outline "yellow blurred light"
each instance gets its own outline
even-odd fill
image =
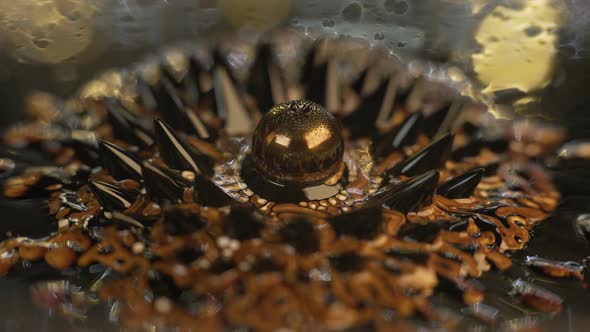
[[[11,42],[16,56],[21,60],[48,63],[59,63],[80,53],[91,43],[94,32],[92,22],[96,9],[92,0],[47,0],[25,1],[0,0],[0,36]]]
[[[287,20],[291,11],[291,0],[219,0],[219,6],[225,19],[234,26],[240,28],[249,28],[259,30],[267,30],[279,25]]]
[[[475,35],[476,41],[483,46],[482,52],[472,55],[475,71],[479,80],[487,86],[483,92],[485,93],[514,88],[524,92],[534,91],[547,85],[553,75],[556,50],[557,36],[555,32],[561,23],[562,15],[560,8],[555,4],[560,1],[546,0],[540,0],[530,1],[521,1],[519,8],[497,7],[482,21]]]

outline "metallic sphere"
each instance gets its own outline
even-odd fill
[[[342,164],[344,148],[341,129],[336,119],[324,108],[314,102],[298,100],[285,103],[273,107],[263,118],[258,125],[253,135],[252,154],[257,170],[268,180],[283,185],[311,186],[320,184],[338,172]]]

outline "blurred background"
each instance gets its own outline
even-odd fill
[[[183,42],[214,42],[230,36],[252,40],[275,28],[287,29],[312,38],[328,35],[360,38],[370,47],[384,49],[410,64],[420,64],[427,74],[463,84],[465,92],[490,104],[490,109],[497,117],[510,118],[521,116],[544,120],[567,127],[571,138],[590,138],[590,34],[590,1],[582,0],[0,0],[0,129],[22,119],[22,109],[27,95],[34,91],[50,92],[64,98],[77,92],[81,85],[104,70],[128,66],[168,46]],[[0,289],[6,301],[0,301],[0,331],[116,331],[116,326],[103,317],[109,317],[108,311],[95,315],[96,321],[81,326],[58,319],[32,305],[26,276],[13,275],[1,282]],[[567,213],[560,214],[565,223],[573,220],[580,212],[588,213],[589,179],[561,176],[562,189],[580,199],[566,202]],[[542,253],[544,244],[558,241],[553,236],[561,236],[561,244],[571,244],[558,259],[572,259],[571,252],[578,252],[581,259],[585,254],[578,248],[588,248],[587,241],[576,247],[569,228],[547,222],[544,227],[555,227],[538,231],[543,240],[529,248],[529,252]],[[571,311],[554,324],[569,331],[582,331],[586,328],[587,296],[576,296],[580,288],[572,288]],[[42,271],[35,279],[53,276],[50,271]],[[13,213],[4,209],[5,216]]]
[[[451,80],[465,80],[478,96],[493,103],[492,111],[499,117],[512,117],[515,113],[528,117],[541,118],[570,127],[577,137],[590,137],[590,117],[585,116],[585,110],[590,104],[590,2],[583,0],[275,0],[26,0],[20,1],[0,0],[0,128],[20,119],[23,98],[33,90],[47,91],[64,97],[74,93],[81,84],[104,69],[126,66],[169,45],[183,41],[214,41],[228,34],[251,39],[277,27],[283,27],[313,38],[321,35],[348,36],[364,39],[370,46],[384,48],[408,62],[421,61],[434,73],[441,67]]]

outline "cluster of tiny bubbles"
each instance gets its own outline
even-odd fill
[[[380,45],[388,48],[399,54],[409,55],[418,53],[425,45],[425,34],[423,29],[412,26],[412,2],[408,0],[356,0],[334,1],[305,0],[294,3],[293,15],[289,23],[292,28],[314,38],[321,36],[332,35],[363,38],[367,40],[373,45]]]
[[[58,63],[70,58],[84,51],[92,42],[94,31],[93,18],[97,8],[92,0],[54,0],[20,1],[0,0],[0,38],[9,41],[14,52],[16,59],[23,62]]]

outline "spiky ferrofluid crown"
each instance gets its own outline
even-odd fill
[[[496,121],[479,106],[454,95],[451,89],[422,77],[415,77],[381,58],[350,80],[335,71],[346,62],[334,40],[327,54],[320,55],[313,46],[304,61],[299,80],[287,79],[269,44],[259,45],[246,81],[239,78],[219,49],[212,52],[210,68],[194,55],[182,56],[184,66],[179,70],[165,63],[159,66],[156,80],[135,71],[120,73],[115,96],[74,99],[62,105],[54,101],[35,104],[34,118],[7,131],[4,145],[17,151],[5,173],[4,196],[13,199],[48,196],[50,221],[31,227],[48,230],[46,236],[32,238],[17,229],[0,245],[0,268],[5,272],[17,267],[17,261],[44,261],[57,270],[79,266],[83,274],[98,263],[109,268],[115,279],[93,288],[102,298],[120,302],[121,322],[127,327],[163,326],[210,329],[249,327],[259,330],[294,329],[342,329],[370,325],[386,329],[410,327],[409,318],[419,315],[452,327],[455,318],[432,306],[430,298],[442,290],[458,293],[467,305],[481,303],[486,292],[476,280],[491,268],[507,269],[512,262],[504,253],[525,247],[532,228],[557,206],[559,195],[544,170],[531,161],[549,152],[561,140],[560,130],[535,127],[520,131],[516,142],[510,125]],[[527,305],[542,311],[559,311],[561,299],[520,280],[514,289]],[[315,117],[297,116],[274,119],[273,105],[302,98]],[[265,133],[255,137],[253,148],[250,137],[260,119]],[[579,270],[553,264],[559,271],[578,276]],[[53,289],[36,288],[34,295],[40,298]],[[318,128],[317,132],[297,131],[298,126]],[[30,151],[40,156],[38,162],[25,158]],[[90,302],[78,300],[76,309],[83,310]],[[480,311],[481,319],[492,319],[490,312]],[[271,143],[284,148],[270,151]]]

